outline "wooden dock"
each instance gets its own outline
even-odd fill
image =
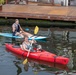
[[[71,21],[76,21],[76,7],[74,6],[67,7],[61,6],[40,6],[29,4],[31,5],[21,5],[9,4],[5,4],[7,5],[3,5],[3,8],[1,12],[0,10],[0,17],[10,17],[14,18],[12,17],[17,18],[24,18],[39,19],[54,20]]]

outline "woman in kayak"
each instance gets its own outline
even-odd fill
[[[17,35],[18,36],[24,37],[24,35],[27,35],[29,37],[33,36],[33,35],[29,33],[24,31],[21,26],[20,27],[19,21],[20,20],[16,19],[14,25],[13,23],[12,28],[13,36]]]
[[[24,39],[23,43],[21,44],[23,45],[20,45],[22,50],[34,52],[39,52],[42,48],[42,46],[41,45],[37,45],[37,51],[34,50],[32,44],[35,44],[35,46],[37,42],[33,39],[32,40],[28,40],[28,36],[25,36]]]
[[[22,50],[31,51],[33,52],[34,51],[33,48],[32,44],[35,44],[36,42],[36,41],[32,39],[33,40],[28,40],[28,36],[26,36],[25,35],[24,40],[21,46]]]

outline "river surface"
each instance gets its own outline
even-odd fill
[[[46,40],[38,40],[37,42],[42,45],[42,48],[48,51],[56,54],[59,55],[67,57],[71,58],[70,59],[70,61],[68,65],[67,66],[56,64],[56,65],[52,63],[48,64],[50,63],[45,64],[47,63],[43,62],[42,62],[30,60],[29,61],[28,63],[24,65],[22,64],[23,60],[23,59],[16,56],[11,53],[7,52],[5,48],[5,43],[7,42],[11,43],[13,42],[17,44],[20,44],[22,40],[18,39],[17,38],[14,42],[12,39],[13,38],[8,38],[0,36],[0,75],[43,75],[41,74],[46,75],[76,75],[76,57],[75,59],[76,55],[76,31],[75,29],[65,28],[67,29],[63,28],[50,28],[50,32],[49,33],[47,32],[48,28],[41,28],[40,26],[39,35],[43,35],[47,36],[50,35],[48,39]],[[11,26],[0,26],[0,32],[11,32]],[[28,27],[29,28],[29,32],[32,33],[33,33],[34,27]],[[24,26],[24,31],[27,27]]]

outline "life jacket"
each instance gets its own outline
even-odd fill
[[[30,44],[26,44],[24,41],[23,44],[27,47],[25,48],[31,51],[33,51],[33,46],[32,46],[30,42]]]
[[[20,32],[20,24],[16,25],[18,24],[14,23],[15,28],[15,32]]]

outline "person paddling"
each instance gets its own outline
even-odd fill
[[[13,36],[17,35],[23,37],[22,33],[23,29],[21,27],[19,23],[19,21],[20,20],[16,19],[14,24],[12,26],[12,32]]]
[[[18,18],[17,20],[16,18],[15,23],[13,23],[12,28],[12,32],[13,36],[17,36],[15,35],[19,36],[24,37],[24,35],[27,35],[29,37],[33,36],[33,35],[29,33],[24,31],[20,25],[19,22]]]
[[[28,36],[25,36],[24,39],[23,43],[20,45],[22,50],[34,52],[36,50],[33,50],[33,48],[32,44],[36,44],[36,41],[32,39],[33,40],[28,40]]]
[[[25,36],[24,39],[23,43],[20,45],[22,50],[28,51],[29,53],[29,51],[32,52],[39,52],[42,48],[42,46],[40,45],[35,44],[37,43],[34,39],[30,40],[28,40],[28,36]],[[33,45],[31,44],[37,45],[37,50],[35,50],[33,49]]]

